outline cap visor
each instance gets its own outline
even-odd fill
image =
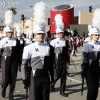
[[[35,33],[35,34],[40,33],[46,34],[42,31],[38,31],[36,32]]]

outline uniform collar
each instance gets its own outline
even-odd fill
[[[7,36],[7,40],[11,40],[13,38],[8,38]]]
[[[64,38],[57,38],[57,40],[64,40]]]
[[[87,37],[87,38],[91,40],[91,37]]]
[[[19,39],[17,40],[22,41],[24,39]]]
[[[35,43],[38,45],[43,45],[45,43],[43,42],[41,43],[36,41]]]
[[[93,44],[97,44],[98,42],[97,40],[97,42],[93,40],[91,41]]]

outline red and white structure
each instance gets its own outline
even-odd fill
[[[50,34],[55,34],[56,32],[55,31],[56,27],[55,20],[55,15],[57,14],[61,14],[63,17],[64,26],[65,30],[67,28],[69,28],[69,24],[74,24],[74,6],[72,5],[61,5],[57,6],[51,9],[50,14]]]

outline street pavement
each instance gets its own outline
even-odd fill
[[[81,52],[81,48],[78,48],[78,51],[76,53],[77,56],[73,56],[71,57],[71,61],[68,72],[69,72],[69,77],[67,77],[66,86],[66,93],[68,93],[68,97],[65,97],[61,96],[59,90],[60,92],[60,81],[59,79],[55,86],[55,92],[50,93],[50,100],[86,100],[87,88],[85,83],[84,86],[83,96],[81,96],[81,87],[82,83],[81,83],[82,81],[80,73],[80,66]],[[14,94],[14,99],[17,100],[25,100],[25,92],[26,92],[24,88],[24,86],[22,82],[22,77],[20,72],[18,72],[17,79],[16,88]],[[9,86],[6,91],[6,98],[2,98],[0,94],[0,99],[1,100],[10,100],[8,99],[9,91]],[[99,91],[97,100],[100,100],[100,89]],[[0,72],[0,85],[1,83],[1,70]],[[0,87],[0,92],[1,94],[1,85]]]

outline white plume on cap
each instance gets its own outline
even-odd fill
[[[5,28],[4,26],[3,31],[3,33],[6,33]]]
[[[56,26],[58,29],[58,27],[62,29],[64,29],[64,25],[61,14],[57,14],[55,17]]]
[[[29,30],[29,34],[32,35],[33,34],[32,30]]]
[[[28,30],[27,33],[27,37],[29,38],[33,38],[33,34],[32,30]]]
[[[93,14],[92,23],[93,27],[95,27],[99,29],[100,31],[100,9],[96,9]]]
[[[21,25],[18,25],[16,28],[17,33],[21,33]]]
[[[92,25],[89,24],[88,27],[88,32],[92,27]]]
[[[88,36],[91,36],[90,30],[94,27],[93,26],[89,24],[88,27],[88,33],[89,31]]]
[[[61,14],[57,14],[55,17],[56,27],[56,34],[61,33],[59,32],[64,32],[64,25]]]
[[[70,31],[73,37],[74,34],[74,31],[73,30]]]
[[[4,37],[8,35],[6,35],[5,26],[3,29],[3,35]]]
[[[74,34],[74,32],[75,31],[71,30],[71,33]]]
[[[37,25],[41,25],[39,26],[44,25],[45,25],[47,20],[46,21],[47,11],[47,5],[43,2],[39,2],[35,4],[34,7],[34,12],[33,12],[35,24]]]
[[[13,18],[14,16],[12,11],[10,10],[9,10],[5,12],[5,22],[6,26],[10,26],[10,28],[13,24]]]
[[[70,33],[72,31],[70,29],[66,29],[68,30],[66,31]]]
[[[32,30],[29,30],[29,37],[32,37],[33,39],[33,34]]]
[[[22,35],[21,32],[21,25],[19,25],[16,27],[17,35],[17,36],[21,36]]]

